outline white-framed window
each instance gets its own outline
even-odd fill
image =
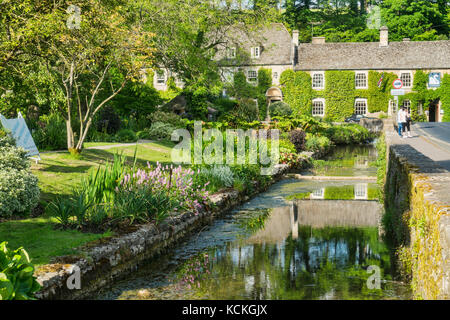
[[[317,98],[312,101],[312,116],[316,116],[323,117],[325,114],[325,100],[322,98]]]
[[[232,58],[236,58],[236,47],[228,47],[227,50],[227,58],[232,59]]]
[[[315,190],[311,193],[310,198],[311,199],[324,199],[325,189],[326,188],[323,188]]]
[[[166,78],[165,71],[163,70],[158,70],[156,73],[156,80],[157,84],[165,84],[166,80]]]
[[[367,89],[368,87],[368,76],[366,72],[355,72],[355,85],[356,89]]]
[[[257,71],[253,70],[249,70],[247,74],[247,80],[250,82],[257,82],[258,76]]]
[[[360,98],[355,100],[355,114],[359,115],[363,115],[367,114],[367,109],[368,111],[367,104],[367,99],[362,99]]]
[[[254,58],[258,58],[260,57],[261,49],[259,46],[257,47],[252,47],[251,50],[251,57]]]
[[[312,76],[312,88],[317,90],[324,89],[325,85],[325,79],[324,72],[314,72]]]
[[[407,88],[411,88],[413,83],[413,79],[412,72],[402,72],[400,76],[400,78],[403,83],[403,87]]]
[[[366,183],[362,183],[364,184],[356,184],[354,188],[354,192],[355,200],[367,200],[368,198],[368,184]]]

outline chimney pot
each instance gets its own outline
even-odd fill
[[[389,43],[388,30],[389,29],[385,26],[384,26],[380,28],[380,47],[387,47]]]
[[[312,44],[325,44],[326,42],[326,41],[325,37],[312,37]]]

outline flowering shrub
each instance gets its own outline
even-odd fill
[[[135,190],[140,188],[149,189],[152,193],[156,193],[160,194],[165,193],[173,202],[172,206],[174,211],[191,210],[198,215],[202,207],[209,204],[209,194],[206,190],[208,183],[202,186],[198,184],[194,185],[193,178],[195,173],[192,169],[179,166],[175,168],[167,165],[164,167],[158,162],[155,168],[148,164],[148,170],[140,169],[132,174],[126,174],[121,182],[121,186],[116,189],[118,193],[125,191]],[[200,173],[199,169],[196,174]]]
[[[13,140],[6,138],[0,138],[0,216],[9,217],[18,214],[26,214],[37,205],[39,199],[40,193],[38,186],[38,179],[29,171],[30,163],[25,157],[26,151],[22,148],[15,147]]]
[[[289,165],[293,167],[301,167],[303,163],[303,158],[301,155],[294,153],[282,153],[284,152],[280,153],[280,163]]]

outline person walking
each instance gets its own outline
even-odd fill
[[[401,107],[403,108],[399,109],[397,116],[398,128],[398,133],[401,138],[402,136],[405,128],[404,127],[406,124],[406,114],[405,109],[407,108]]]
[[[412,138],[411,131],[411,125],[412,121],[411,117],[410,112],[407,108],[406,111],[406,115],[405,134],[405,136],[407,131],[407,137]]]

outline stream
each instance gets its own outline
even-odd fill
[[[332,181],[287,179],[274,184],[266,191],[191,236],[164,255],[144,265],[125,279],[99,291],[95,298],[104,300],[115,299],[163,300],[188,299],[250,299],[254,300],[275,299],[345,299],[411,299],[411,293],[408,285],[395,280],[397,277],[392,259],[393,255],[382,240],[380,222],[384,207],[377,201],[379,190],[374,180],[356,180]],[[353,147],[338,147],[323,161],[319,161],[307,174],[324,176],[376,177],[376,168],[372,165],[378,155],[373,145]]]

